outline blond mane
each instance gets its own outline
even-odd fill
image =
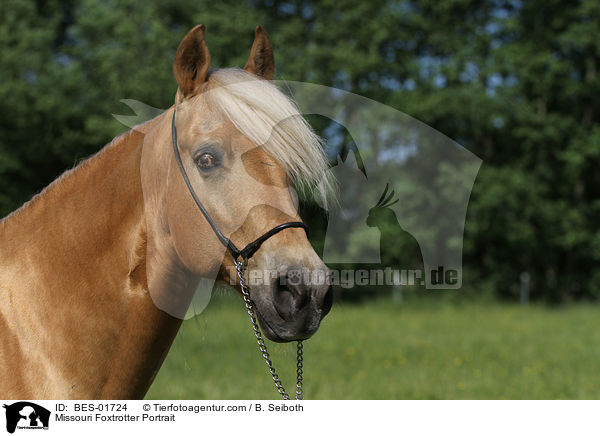
[[[326,208],[331,199],[335,196],[335,184],[323,146],[324,140],[318,136],[302,116],[294,103],[270,82],[259,78],[240,69],[220,69],[210,75],[205,90],[196,98],[202,98],[209,108],[218,112],[231,122],[241,132],[257,145],[261,146],[280,163],[298,190],[305,194],[311,195]]]

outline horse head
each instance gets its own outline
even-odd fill
[[[158,257],[169,248],[177,257],[179,266],[194,277],[218,276],[227,280],[232,277],[233,261],[226,249],[229,241],[237,247],[243,247],[280,224],[300,221],[296,188],[301,187],[323,197],[328,196],[322,182],[327,176],[327,162],[320,139],[301,116],[293,103],[270,82],[275,72],[272,47],[265,31],[257,27],[249,59],[244,69],[209,70],[210,56],[204,37],[205,27],[199,24],[184,37],[176,53],[173,69],[178,86],[174,109],[169,110],[162,126],[164,141],[157,141],[144,152],[142,180],[149,199],[147,207],[155,207],[153,227],[156,241],[147,248]],[[265,334],[271,340],[282,342],[309,338],[318,328],[321,320],[331,308],[333,294],[326,278],[329,271],[310,245],[304,229],[296,227],[283,230],[264,241],[248,262],[247,276],[250,284],[250,296],[257,310],[257,316]],[[173,157],[172,141],[181,157],[179,163]],[[161,281],[153,271],[149,271],[149,280]],[[302,278],[320,277],[324,280],[298,280],[299,271]],[[175,298],[171,293],[157,299]]]

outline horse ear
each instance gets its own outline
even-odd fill
[[[173,66],[174,75],[179,87],[177,93],[177,100],[181,100],[196,93],[200,87],[206,80],[210,62],[210,56],[207,45],[204,38],[205,30],[205,26],[201,23],[190,30],[180,43],[175,55]]]
[[[268,80],[272,80],[275,73],[274,59],[272,46],[266,31],[259,26],[257,26],[255,30],[255,37],[249,58],[244,68],[246,71]]]

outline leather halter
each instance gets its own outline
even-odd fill
[[[200,201],[193,188],[183,165],[178,146],[177,135],[177,131],[175,122],[176,108],[174,108],[172,123],[172,140],[174,153],[176,161],[189,191],[198,207],[220,241],[229,251],[233,257],[234,261],[240,258],[247,260],[255,254],[255,253],[266,240],[285,229],[290,228],[303,228],[308,235],[308,227],[303,222],[297,221],[283,223],[274,227],[252,242],[247,245],[241,250],[236,247],[234,243],[221,232]]]

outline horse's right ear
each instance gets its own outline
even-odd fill
[[[190,96],[195,94],[206,80],[210,62],[210,55],[204,38],[205,26],[201,24],[191,29],[183,39],[180,44],[175,55],[173,70],[175,78],[178,84],[178,88],[176,100],[178,102]]]
[[[251,50],[250,56],[244,68],[244,70],[267,80],[273,80],[275,72],[275,68],[273,50],[270,40],[265,30],[261,26],[257,26],[255,30],[255,38]]]

